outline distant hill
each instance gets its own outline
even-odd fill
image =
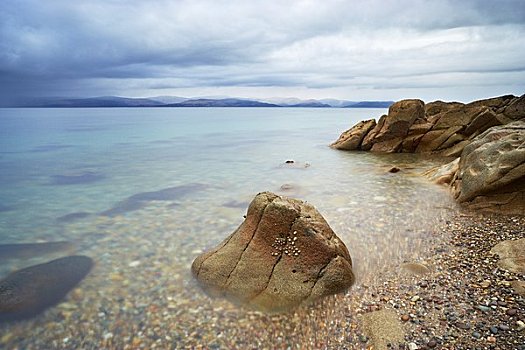
[[[225,99],[193,99],[188,100],[178,103],[173,104],[169,104],[163,105],[166,107],[281,107],[281,106],[274,104],[267,103],[253,100],[248,100],[232,98],[227,98]]]
[[[394,102],[395,101],[363,101],[359,102],[353,103],[343,106],[343,108],[387,108],[391,106]]]

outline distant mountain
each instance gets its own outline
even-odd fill
[[[68,108],[77,107],[151,107],[163,105],[164,103],[145,98],[128,98],[112,96],[102,96],[104,97],[82,98],[58,98],[40,99],[31,104],[27,105],[29,107],[70,107]]]
[[[323,103],[316,101],[312,101],[310,102],[305,102],[299,103],[292,105],[282,106],[285,107],[294,107],[313,108],[329,108],[333,107],[328,104]]]
[[[189,100],[190,98],[181,97],[177,96],[157,96],[153,97],[150,97],[147,99],[160,102],[163,104],[173,104],[178,103]]]
[[[40,98],[25,99],[24,101],[17,101],[7,107],[48,107],[65,108],[88,107],[289,107],[312,108],[388,108],[394,101],[354,101],[331,99],[322,99],[318,100],[314,99],[303,100],[296,98],[272,98],[259,100],[220,96],[198,97],[189,98],[174,96],[159,96],[147,98],[131,98],[112,96],[101,96],[103,97],[80,98],[62,97]]]
[[[391,106],[394,102],[395,101],[360,101],[362,102],[357,102],[342,106],[344,108],[387,108]]]
[[[166,107],[281,107],[281,106],[274,104],[267,103],[253,100],[249,100],[232,98],[227,98],[225,99],[192,99],[188,100],[178,103],[173,104],[169,104],[163,105]]]

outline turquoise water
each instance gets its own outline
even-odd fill
[[[328,146],[341,132],[362,119],[376,118],[385,113],[382,109],[193,108],[177,109],[134,109],[0,109],[0,244],[63,241],[74,243],[73,251],[10,259],[0,267],[0,274],[72,253],[90,256],[96,264],[92,272],[65,303],[70,309],[58,305],[33,320],[5,326],[12,336],[6,341],[29,348],[44,344],[53,347],[71,348],[70,340],[55,344],[56,336],[44,335],[34,322],[43,327],[61,313],[65,313],[55,331],[69,339],[89,336],[78,333],[78,321],[91,317],[100,317],[101,309],[119,309],[106,313],[105,326],[93,325],[86,348],[108,347],[119,348],[131,342],[138,328],[148,326],[149,319],[138,321],[132,310],[142,309],[160,299],[165,301],[160,307],[177,309],[178,326],[168,327],[173,344],[198,344],[209,331],[193,339],[188,330],[200,325],[205,330],[207,317],[215,317],[223,312],[235,313],[238,322],[248,315],[223,301],[209,299],[195,286],[188,269],[196,255],[220,242],[240,224],[249,202],[257,192],[271,191],[309,201],[319,210],[347,245],[353,259],[358,285],[369,280],[377,269],[407,260],[419,260],[424,252],[425,241],[438,223],[446,218],[454,208],[447,193],[418,176],[419,172],[444,160],[422,158],[412,155],[379,155],[331,150]],[[107,325],[125,318],[129,324],[118,334]],[[194,305],[210,305],[208,312],[195,316]],[[392,175],[387,171],[394,164],[403,170]],[[284,162],[291,159],[297,163],[287,167]]]

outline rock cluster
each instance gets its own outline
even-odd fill
[[[293,308],[301,304],[324,296],[341,292],[350,287],[354,280],[351,258],[344,244],[331,229],[318,211],[311,205],[299,200],[278,196],[269,192],[264,192],[257,195],[250,204],[245,221],[227,238],[215,248],[198,256],[193,263],[191,271],[205,291],[214,296],[221,296],[259,310],[270,312],[279,312]]]
[[[464,104],[455,102],[449,103],[438,101],[425,104],[420,100],[404,100],[394,103],[389,109],[388,115],[383,115],[377,123],[373,120],[363,121],[343,133],[330,147],[343,150],[366,150],[391,153],[402,152],[421,153],[460,157],[450,163],[425,173],[429,178],[439,184],[449,185],[457,201],[463,205],[475,209],[519,214],[525,212],[525,95],[518,97],[508,95]]]
[[[380,152],[395,153],[399,152],[440,154],[446,156],[459,156],[465,147],[475,138],[486,130],[494,126],[507,124],[525,117],[525,95],[518,97],[508,95],[500,97],[477,101],[466,104],[455,102],[448,103],[440,101],[433,102],[426,104],[422,101],[415,99],[398,101],[391,106],[387,115],[383,115],[377,123],[373,120],[363,121],[343,133],[331,146],[336,149],[347,150],[370,150],[374,152]]]

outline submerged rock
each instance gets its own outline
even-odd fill
[[[350,254],[344,244],[331,229],[318,211],[311,205],[299,200],[281,197],[269,192],[265,192],[257,195],[250,204],[246,218],[239,228],[215,248],[197,257],[192,266],[192,272],[205,291],[214,296],[223,296],[233,301],[267,312],[280,312],[296,307],[305,302],[344,291],[352,285],[354,279]]]
[[[203,184],[195,183],[191,183],[183,185],[166,188],[156,191],[138,193],[129,197],[118,203],[113,207],[100,213],[101,216],[113,217],[141,209],[153,201],[172,201],[177,200],[192,193],[205,189],[207,186]]]
[[[58,241],[56,242],[28,243],[18,243],[0,244],[0,261],[8,259],[27,259],[32,258],[36,256],[40,256],[62,251],[72,250],[74,245],[70,242],[64,241]]]
[[[41,264],[32,266],[13,272],[4,279],[0,281],[0,322],[10,321],[24,319],[35,316],[47,308],[56,304],[87,275],[93,266],[93,262],[91,258],[84,256],[69,256]]]

